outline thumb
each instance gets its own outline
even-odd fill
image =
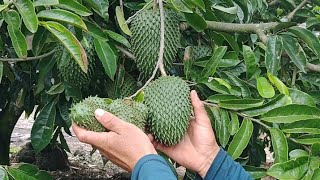
[[[107,129],[114,132],[119,133],[119,128],[120,130],[123,125],[123,121],[116,116],[112,114],[101,109],[97,109],[95,112],[95,116],[98,121]]]

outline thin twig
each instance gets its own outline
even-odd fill
[[[55,49],[45,54],[38,56],[33,57],[21,58],[0,58],[0,61],[9,62],[16,62],[25,61],[29,61],[41,59],[49,56],[53,54],[53,52],[54,54],[56,50]]]
[[[292,88],[295,84],[297,76],[297,69],[298,68],[294,67],[292,77],[291,86]]]
[[[312,63],[307,63],[306,66],[307,69],[311,71],[318,72],[320,72],[320,65],[310,64]]]
[[[310,154],[311,150],[311,149],[305,145],[301,145],[303,148],[304,146],[304,150],[305,148]],[[288,139],[295,143],[300,144],[300,143],[295,140],[295,139],[288,137]]]
[[[309,1],[310,0],[305,0],[301,2],[293,11],[288,14],[287,19],[288,21],[292,21],[291,20],[299,9],[303,8]]]
[[[135,56],[130,52],[124,48],[118,45],[115,45],[116,48],[128,57],[133,60],[135,60]]]
[[[165,24],[164,22],[165,20],[163,6],[163,2],[164,1],[160,0],[157,2],[159,3],[160,17],[160,43],[159,58],[157,64],[158,62],[159,69],[161,73],[162,76],[167,76],[164,66],[164,57],[165,39]]]
[[[122,10],[123,10],[123,0],[119,0],[119,3]]]
[[[148,3],[147,1],[147,5],[146,3],[143,8],[138,11],[133,15],[126,20],[126,24],[132,23],[131,22],[135,16],[136,16],[145,9],[149,6],[150,3],[151,5],[152,1],[149,1]]]
[[[273,6],[279,3],[281,1],[279,0],[275,0],[271,1],[268,5],[269,6]]]
[[[184,66],[184,64],[182,63],[173,63],[173,65],[180,66]]]

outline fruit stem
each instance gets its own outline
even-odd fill
[[[164,54],[165,38],[165,24],[164,22],[165,20],[163,6],[163,2],[162,0],[158,0],[160,13],[160,45],[159,56],[158,63],[159,69],[160,71],[162,76],[167,76],[166,72],[165,71],[163,58]]]

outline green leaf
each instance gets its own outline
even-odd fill
[[[20,30],[14,28],[13,26],[9,25],[8,24],[7,28],[9,35],[11,39],[12,44],[16,53],[19,58],[26,58],[27,56],[27,43],[25,37]]]
[[[269,73],[276,76],[278,71],[281,67],[280,66],[280,62],[282,54],[282,40],[277,36],[268,36],[267,48],[265,54],[265,59],[266,67]]]
[[[276,123],[290,123],[301,120],[312,119],[320,118],[320,111],[318,108],[305,105],[300,105],[292,104],[286,106],[280,107],[272,110],[262,115],[261,119],[264,121]]]
[[[275,85],[281,94],[284,94],[289,96],[289,91],[287,86],[280,80],[275,76],[274,76],[269,73],[267,73],[268,78],[271,83]]]
[[[222,85],[218,82],[216,80],[206,81],[205,82],[204,80],[200,82],[203,83],[210,89],[214,91],[218,92],[222,94],[230,94],[230,93],[229,89]]]
[[[59,135],[59,139],[64,150],[65,150],[70,153],[71,153],[71,152],[65,138],[64,137],[63,133],[60,131]]]
[[[270,128],[271,139],[272,145],[274,152],[274,156],[275,158],[274,163],[281,163],[287,161],[288,161],[288,144],[285,136],[281,130],[277,128]]]
[[[246,70],[246,75],[247,79],[251,79],[254,75],[258,68],[257,63],[257,61],[254,53],[250,47],[245,45],[243,45],[243,51],[244,61],[246,66],[247,72]]]
[[[230,123],[230,119],[227,111],[222,109],[220,111],[220,120],[221,122],[219,128],[219,141],[222,147],[225,148],[229,141],[230,137],[230,133],[228,131],[228,124]]]
[[[59,4],[59,0],[35,0],[34,2],[34,6],[51,6],[58,5]]]
[[[206,66],[202,71],[201,73],[201,77],[208,77],[214,75],[216,71],[216,69],[219,63],[223,57],[227,50],[227,47],[225,46],[220,46],[214,51],[213,55],[208,62]]]
[[[0,12],[7,8],[9,5],[10,4],[2,4],[4,5],[0,5]]]
[[[228,72],[224,72],[221,74],[225,74],[230,81],[235,85],[241,89],[241,91],[242,97],[247,98],[245,97],[250,97],[251,95],[250,89],[249,88],[246,83],[246,82],[234,75]]]
[[[319,59],[320,55],[320,44],[319,40],[315,35],[314,33],[307,29],[295,26],[288,29],[288,31],[292,33],[305,42],[308,46],[318,57]],[[296,53],[300,51],[295,52]]]
[[[237,14],[238,10],[237,6],[231,7],[226,8],[226,7],[218,5],[213,5],[212,8],[216,9],[229,14]]]
[[[258,116],[263,114],[273,109],[286,105],[291,104],[291,98],[289,96],[281,95],[283,94],[279,95],[272,100],[265,104],[257,108],[247,109],[249,110],[242,111],[242,113],[250,117]]]
[[[230,112],[231,121],[228,126],[228,132],[232,135],[236,134],[238,132],[239,128],[239,122],[238,115],[236,113]]]
[[[260,179],[266,176],[267,175],[266,173],[266,169],[258,167],[248,166],[244,166],[244,169],[250,174],[253,179]]]
[[[262,105],[264,101],[263,100],[253,99],[241,99],[237,100],[233,100],[221,101],[219,102],[219,106],[226,109],[238,110],[249,109],[249,108],[258,107]]]
[[[121,32],[123,32],[129,36],[132,36],[132,33],[129,28],[124,17],[124,15],[123,11],[120,6],[117,6],[116,9],[116,17],[121,30],[123,31]]]
[[[0,61],[0,85],[1,83],[1,82],[3,74],[3,70],[4,68],[3,63],[4,62]]]
[[[107,42],[102,40],[96,39],[94,39],[94,43],[96,51],[101,62],[107,75],[113,80],[116,72],[117,66],[117,58],[113,51]]]
[[[204,12],[205,10],[205,5],[203,1],[204,0],[188,0],[190,1],[195,5],[202,9]]]
[[[253,129],[253,123],[248,119],[244,119],[241,125],[239,130],[234,137],[230,144],[228,149],[228,153],[233,159],[237,159],[241,155],[243,151],[247,146],[252,135]]]
[[[319,156],[320,154],[320,142],[312,144],[311,149],[311,154],[315,156]]]
[[[219,103],[220,101],[233,100],[237,99],[241,99],[242,98],[233,95],[223,94],[216,94],[218,95],[213,95],[209,97],[208,97],[207,101],[214,103]]]
[[[31,132],[31,142],[33,147],[37,153],[44,149],[50,142],[52,136],[54,132],[54,125],[56,114],[56,110],[55,106],[58,100],[58,97],[52,100],[42,108],[33,125]]]
[[[88,62],[86,53],[81,44],[77,39],[70,31],[60,24],[56,22],[48,21],[50,22],[41,22],[41,26],[42,25],[54,35],[64,46],[72,56],[73,58],[84,72],[87,72],[88,66]]]
[[[215,80],[218,82],[220,82],[218,83],[224,86],[230,90],[231,89],[232,89],[231,85],[224,80],[220,78],[212,78]]]
[[[7,11],[2,13],[3,15],[3,17],[6,23],[16,29],[19,30],[21,26],[21,21],[20,16],[17,11],[13,10],[9,10]]]
[[[316,169],[314,172],[314,173],[311,180],[316,180],[320,179],[320,169]]]
[[[92,15],[92,12],[89,10],[84,6],[77,1],[75,0],[59,0],[58,8],[59,7],[60,7],[64,9],[70,10],[74,12],[79,15],[84,16],[88,16]]]
[[[36,88],[35,95],[39,94],[45,87],[44,84],[45,78],[48,73],[53,67],[56,63],[57,58],[59,58],[55,52],[54,56],[52,56],[50,60],[43,60],[39,61],[39,64],[37,69],[39,70],[39,74],[38,76]]]
[[[107,39],[107,35],[105,34],[99,26],[89,21],[84,20],[85,23],[88,30],[88,34],[89,34],[95,38],[100,39],[105,39],[103,40]]]
[[[72,123],[71,119],[69,117],[69,109],[68,102],[66,101],[62,101],[60,100],[57,107],[58,107],[59,112],[61,117],[69,130],[70,126],[71,128]]]
[[[298,104],[312,106],[316,106],[316,103],[312,96],[311,96],[308,94],[302,91],[295,89],[289,89],[290,96],[292,99],[292,103],[294,104]]]
[[[288,133],[303,133],[316,134],[320,134],[320,119],[309,119],[307,120],[303,120],[294,122],[289,124],[282,128],[282,131]]]
[[[284,35],[282,36],[283,42],[283,47],[286,52],[295,65],[303,72],[306,73],[305,68],[307,61],[306,55],[303,49],[297,40],[288,35]]]
[[[64,90],[65,89],[63,83],[59,83],[57,84],[52,86],[46,93],[50,95],[53,95],[62,93]]]
[[[48,10],[44,10],[39,12],[37,15],[38,18],[43,18],[52,20],[65,22],[80,28],[86,30],[87,30],[86,24],[84,22],[79,16],[71,12],[65,10],[59,9],[50,9]]]
[[[32,51],[35,56],[41,55],[40,54],[44,46],[48,36],[48,32],[45,28],[41,27],[39,27],[38,31],[35,33],[32,41]]]
[[[264,98],[270,98],[274,97],[275,93],[275,92],[272,85],[271,85],[265,77],[258,77],[257,79],[256,77],[257,88],[260,95]]]
[[[299,149],[295,149],[291,151],[290,150],[289,155],[290,159],[294,159],[299,157],[308,156],[309,155],[308,152],[307,152],[304,150]]]
[[[193,12],[194,13],[184,13],[185,18],[188,24],[198,32],[202,32],[203,31],[207,28],[207,24],[205,20],[199,15],[197,13]]]
[[[7,167],[9,173],[11,177],[12,177],[16,180],[37,180],[36,178],[30,175],[29,175],[25,172],[21,170],[11,167]]]
[[[298,137],[299,138],[294,138],[296,142],[301,144],[312,145],[312,144],[320,142],[320,135],[318,134],[315,135],[311,134],[312,135],[308,134],[307,135],[303,135]]]
[[[94,11],[107,21],[109,20],[109,15],[108,11],[109,5],[109,1],[103,0],[83,0],[87,3],[92,7]]]
[[[290,160],[286,162],[282,163],[278,163],[271,166],[267,172],[267,174],[278,179],[285,179],[289,180],[296,179],[300,179],[305,173],[308,169],[308,161],[309,157],[307,156],[303,156],[305,157],[300,157],[293,160]]]
[[[141,103],[144,101],[144,91],[140,91],[134,98],[134,101],[138,102],[142,102]]]
[[[7,173],[5,169],[1,166],[0,167],[0,179],[3,180],[9,180],[9,178]]]
[[[176,8],[178,11],[188,13],[193,13],[192,9],[182,0],[171,0],[171,2],[175,9]]]
[[[112,31],[107,30],[106,33],[107,33],[109,37],[122,44],[129,48],[131,47],[130,43],[129,42],[126,38],[119,34]]]
[[[30,0],[16,0],[13,2],[22,17],[22,19],[25,25],[30,32],[34,33],[37,31],[38,27],[38,21],[33,4]]]

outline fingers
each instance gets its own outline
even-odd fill
[[[119,131],[123,125],[123,121],[114,115],[101,109],[97,109],[95,112],[95,116],[98,121],[107,129],[111,131],[115,132],[119,134],[120,133]]]
[[[107,144],[108,134],[107,132],[95,132],[86,130],[82,128],[75,124],[73,124],[72,127],[73,130],[80,142],[81,142],[85,143],[90,144],[99,148],[100,147]]]
[[[191,98],[193,109],[194,109],[195,119],[197,123],[203,123],[207,124],[211,126],[211,123],[206,111],[204,105],[201,100],[200,100],[196,91],[194,90],[192,90],[191,93]]]

